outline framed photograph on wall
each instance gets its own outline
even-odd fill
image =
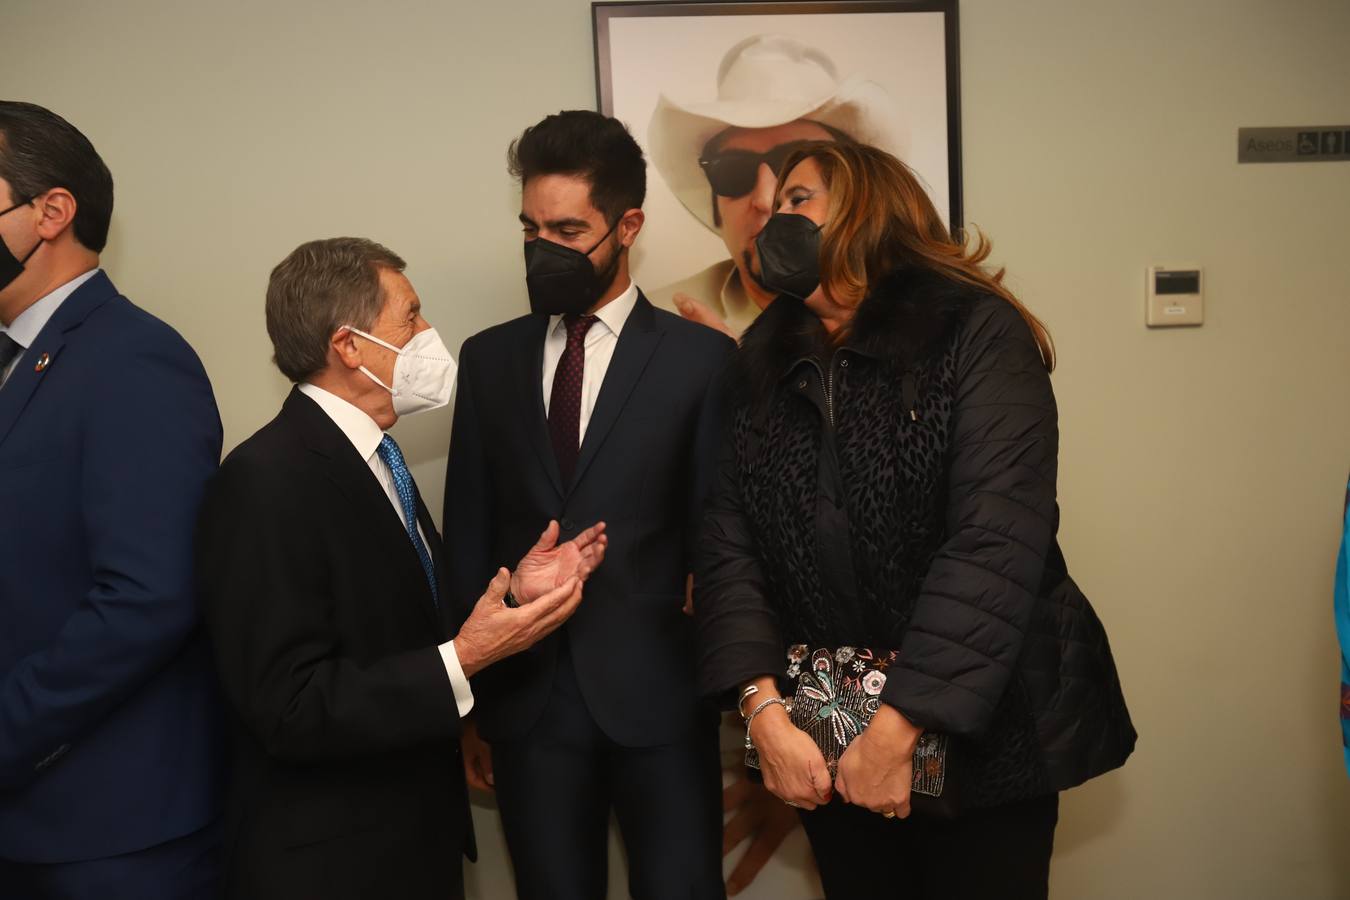
[[[625,122],[646,153],[649,164],[646,225],[631,262],[635,277],[655,304],[675,310],[677,297],[697,300],[739,334],[759,311],[747,286],[748,249],[772,209],[772,171],[796,142],[821,139],[854,140],[879,146],[905,161],[924,183],[937,210],[955,232],[962,223],[957,0],[791,2],[717,2],[593,3],[598,108]]]

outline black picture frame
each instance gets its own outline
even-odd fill
[[[614,115],[611,24],[617,19],[634,17],[715,16],[801,16],[861,13],[887,14],[940,13],[943,17],[944,65],[942,74],[946,99],[946,128],[948,204],[948,223],[953,234],[959,234],[964,225],[961,131],[959,24],[958,0],[796,0],[774,0],[767,2],[752,0],[685,0],[678,2],[592,2],[592,19],[595,54],[595,73],[598,110],[608,115]],[[934,73],[919,72],[917,76],[932,78]]]

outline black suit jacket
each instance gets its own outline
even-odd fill
[[[232,779],[226,815],[227,895],[241,898],[450,897],[460,892],[460,850],[472,851],[472,836],[458,745],[460,724],[453,692],[437,646],[449,636],[448,618],[436,609],[422,566],[389,498],[348,439],[317,404],[296,389],[275,419],[229,454],[208,491],[198,532],[198,577],[221,680],[236,715]],[[439,535],[418,497],[419,518],[440,575],[445,570]]]
[[[596,723],[617,743],[635,748],[670,743],[690,728],[697,704],[693,678],[692,622],[682,613],[692,542],[714,465],[722,422],[719,382],[736,344],[722,334],[654,308],[641,294],[621,332],[586,431],[572,483],[563,484],[548,434],[542,391],[542,358],[548,317],[533,314],[487,330],[467,340],[461,350],[458,389],[446,483],[445,525],[451,564],[451,595],[462,619],[498,566],[514,566],[551,518],[560,521],[564,541],[600,519],[608,523],[610,541],[605,562],[588,581],[580,608],[564,627],[580,686]],[[475,713],[484,736],[491,741],[521,736],[536,722],[549,696],[561,633],[486,671],[474,680]]]

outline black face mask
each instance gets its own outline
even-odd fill
[[[25,265],[44,241],[40,240],[22,260],[16,258],[2,239],[0,239],[0,291],[5,288],[22,274]],[[13,211],[32,202],[31,199],[12,206],[0,212],[1,217]]]
[[[820,285],[820,255],[821,241],[820,226],[803,215],[786,213],[773,214],[755,240],[760,266],[759,282],[769,290],[804,300]]]
[[[532,312],[550,315],[580,315],[592,308],[612,283],[618,270],[621,251],[616,251],[603,270],[597,271],[589,257],[615,232],[617,221],[589,251],[582,252],[539,237],[524,243],[527,288]]]

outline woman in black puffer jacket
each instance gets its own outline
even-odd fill
[[[696,556],[696,606],[701,690],[738,706],[748,722],[747,756],[775,795],[801,810],[828,897],[1044,898],[1060,791],[1123,764],[1136,742],[1104,630],[1067,571],[1056,540],[1057,417],[1050,379],[1054,351],[1044,327],[982,266],[989,245],[952,240],[915,177],[895,157],[870,147],[823,143],[804,147],[784,164],[778,211],[756,241],[761,280],[780,294],[744,337],[733,381],[734,415]]]

